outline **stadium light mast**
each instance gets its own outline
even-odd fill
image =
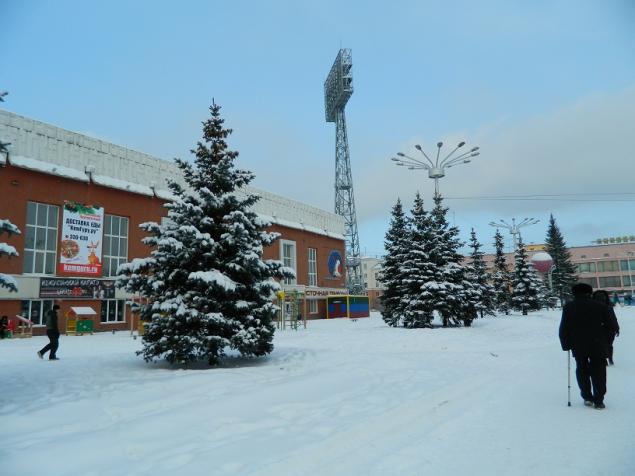
[[[419,143],[414,147],[425,157],[426,161],[412,157],[401,152],[397,152],[397,157],[390,158],[399,166],[404,166],[411,170],[418,170],[420,169],[427,170],[429,178],[433,179],[435,184],[435,196],[439,196],[439,179],[445,176],[445,169],[449,168],[462,164],[471,162],[472,158],[480,155],[479,147],[474,147],[467,151],[456,156],[454,154],[466,144],[462,140],[450,153],[440,160],[441,150],[443,146],[443,142],[437,142],[437,153],[434,161],[430,159]]]
[[[520,229],[526,226],[533,225],[539,223],[539,220],[534,218],[524,218],[518,223],[516,223],[515,218],[512,218],[512,223],[510,224],[503,220],[501,220],[498,222],[490,222],[489,225],[498,228],[504,228],[509,231],[513,238],[514,248],[513,247],[514,253],[518,246],[518,236],[520,233]]]
[[[336,122],[335,157],[335,213],[344,217],[345,223],[346,253],[346,281],[349,294],[359,294],[363,292],[363,282],[361,278],[361,265],[359,239],[355,207],[353,185],[344,108],[353,92],[352,75],[352,55],[350,49],[340,49],[328,75],[324,83],[325,112],[326,122]]]

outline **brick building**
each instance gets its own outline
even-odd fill
[[[118,330],[130,328],[133,324],[129,304],[133,297],[113,286],[118,265],[134,258],[147,256],[150,249],[140,241],[146,235],[137,225],[149,221],[160,222],[167,213],[163,205],[172,198],[166,186],[167,177],[182,182],[180,170],[174,163],[8,112],[0,109],[0,141],[11,143],[9,155],[0,155],[0,216],[18,226],[22,233],[2,240],[15,247],[20,257],[0,259],[0,271],[16,279],[19,290],[16,294],[0,288],[0,315],[14,316],[20,314],[33,320],[35,334],[44,334],[43,316],[57,298],[60,302],[60,328],[64,329],[66,313],[73,307],[90,307],[97,313],[94,322],[96,330]],[[299,311],[307,318],[326,318],[325,297],[334,294],[346,294],[343,266],[345,259],[344,219],[332,213],[264,191],[250,188],[246,191],[262,197],[253,210],[273,223],[268,230],[281,233],[280,239],[264,250],[263,258],[281,260],[296,271],[297,279],[283,284],[285,291],[297,291],[302,300]],[[74,262],[84,253],[88,253],[88,262]],[[81,214],[85,206],[97,215]]]

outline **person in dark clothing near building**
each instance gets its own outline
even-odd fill
[[[59,339],[60,333],[58,327],[58,318],[57,311],[60,307],[59,305],[55,304],[51,310],[46,313],[46,321],[47,335],[49,339],[49,343],[37,353],[38,357],[42,359],[44,354],[50,350],[49,360],[59,360],[56,355],[57,350],[59,346]]]
[[[610,312],[615,320],[617,327],[617,332],[612,332],[607,330],[607,356],[609,365],[614,365],[613,356],[613,343],[616,336],[619,336],[619,324],[616,317],[608,292],[604,290],[596,290],[593,294],[593,298],[604,304],[608,307]]]
[[[9,322],[8,320],[8,316],[4,315],[0,318],[0,339],[4,339],[5,338],[8,331]]]
[[[585,406],[593,406],[597,409],[605,409],[604,396],[606,392],[606,358],[607,338],[608,332],[617,332],[617,323],[613,315],[609,311],[608,307],[592,298],[593,287],[585,283],[577,283],[572,288],[573,300],[564,305],[559,331],[559,336],[562,348],[566,351],[571,350],[576,361],[576,377]]]

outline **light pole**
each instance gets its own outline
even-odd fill
[[[433,179],[435,184],[435,196],[439,196],[439,179],[445,176],[445,169],[453,167],[460,164],[471,162],[472,157],[480,156],[479,147],[475,147],[461,154],[454,156],[457,151],[465,145],[465,141],[461,141],[449,154],[440,160],[440,152],[444,142],[437,142],[437,153],[434,161],[430,158],[418,143],[415,147],[425,158],[427,162],[410,156],[400,152],[397,153],[397,157],[390,158],[399,166],[404,166],[411,170],[418,170],[420,169],[427,170],[429,178]]]
[[[633,298],[635,291],[633,280],[632,270],[630,264],[631,259],[635,254],[634,252],[630,251],[628,252],[627,253],[627,263],[629,275],[629,279],[631,290],[631,298]]]
[[[517,248],[518,238],[517,238],[520,233],[520,228],[527,226],[532,225],[539,223],[539,220],[534,218],[524,218],[518,223],[516,223],[515,218],[512,218],[512,223],[510,224],[503,220],[501,220],[498,222],[490,222],[489,225],[498,228],[502,227],[509,231],[513,238],[514,248],[515,252]]]

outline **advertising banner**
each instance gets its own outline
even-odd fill
[[[85,276],[101,276],[102,270],[102,239],[104,215],[104,208],[69,201],[65,201],[63,215],[62,232],[60,246],[60,262],[57,271],[61,273]]]
[[[41,278],[40,282],[39,297],[49,299],[115,299],[115,280],[82,279],[68,278]]]

